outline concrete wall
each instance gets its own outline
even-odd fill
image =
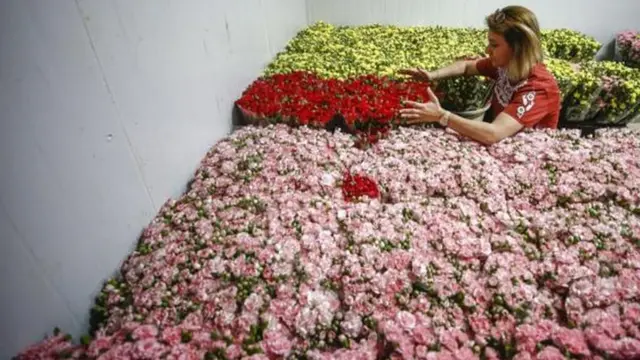
[[[602,1],[580,0],[524,0],[518,1],[496,0],[362,0],[307,0],[307,9],[310,23],[320,20],[334,24],[351,25],[374,23],[387,23],[399,25],[418,25],[483,26],[484,17],[500,7],[513,4],[526,6],[535,12],[543,28],[569,28],[580,31],[596,37],[599,41],[606,42],[619,30],[639,27],[640,2],[636,0],[618,0]]]
[[[139,234],[166,199],[180,194],[208,148],[231,130],[231,104],[293,35],[307,24],[305,1],[299,0],[5,0],[0,3],[0,244],[0,359],[6,359],[56,326],[80,335],[86,329],[88,312],[100,283],[113,272],[134,245]]]

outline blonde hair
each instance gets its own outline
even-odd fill
[[[543,54],[540,29],[537,19],[534,13],[525,7],[519,6],[509,6],[498,10],[486,18],[486,23],[488,27],[489,31],[502,35],[513,51],[513,56],[507,68],[507,72],[511,81],[519,81],[527,78],[534,66],[543,61]]]

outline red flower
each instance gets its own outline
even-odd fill
[[[378,187],[375,181],[363,175],[353,175],[348,171],[343,175],[342,191],[344,199],[350,202],[356,200],[361,197],[366,196],[372,198],[378,198],[380,194]]]
[[[397,118],[403,100],[427,101],[427,84],[410,81],[398,81],[373,75],[362,76],[344,81],[335,79],[321,79],[312,73],[304,72],[294,72],[287,74],[278,74],[256,80],[243,94],[236,104],[245,110],[260,117],[273,118],[279,116],[292,117],[301,125],[323,127],[336,115],[341,115],[358,137],[358,142],[365,146],[374,143],[387,134],[393,120]]]

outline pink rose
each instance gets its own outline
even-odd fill
[[[427,346],[421,345],[417,345],[415,349],[415,353],[416,359],[426,359],[429,352]]]
[[[500,357],[497,351],[494,349],[490,347],[486,347],[488,348],[485,348],[485,358],[488,360],[500,360]]]
[[[197,312],[193,312],[188,315],[187,316],[182,322],[180,326],[183,330],[195,331],[201,329],[203,320],[201,315]]]
[[[590,352],[587,344],[581,331],[576,329],[572,329],[560,328],[552,334],[552,339],[557,346],[567,350],[574,355],[589,356]]]
[[[478,315],[474,314],[469,317],[469,323],[474,333],[480,336],[484,336],[488,335],[491,329],[492,325],[489,319],[485,316],[480,314]]]
[[[619,344],[614,340],[609,337],[605,334],[599,331],[592,329],[587,329],[585,332],[585,336],[588,343],[594,348],[598,350],[603,351],[610,354],[616,353],[618,349]]]
[[[630,304],[625,304],[624,309],[623,317],[628,320],[635,324],[640,324],[640,304],[636,303],[628,303]]]
[[[269,357],[263,354],[255,354],[251,356],[245,359],[249,360],[269,360]]]
[[[105,350],[109,349],[113,342],[113,337],[107,336],[100,334],[91,342],[87,351],[87,355],[92,357],[96,357]]]
[[[398,270],[403,270],[408,267],[410,263],[412,258],[411,253],[404,251],[396,250],[390,254],[387,258],[387,267],[392,268]]]
[[[474,354],[472,350],[468,347],[458,349],[455,353],[454,351],[454,358],[457,360],[469,360],[478,359],[478,356]]]
[[[98,359],[128,359],[133,358],[133,343],[125,343],[123,344],[119,344],[112,347],[106,352],[101,355]]]
[[[164,329],[161,336],[161,340],[168,344],[170,346],[174,346],[181,343],[182,331],[180,328],[176,327],[169,327]]]
[[[399,311],[396,316],[396,320],[401,327],[406,331],[407,331],[411,332],[414,328],[416,325],[416,320],[415,316],[411,313],[406,311]]]
[[[436,353],[435,358],[437,360],[456,360],[453,354],[449,351],[445,349]]]
[[[425,345],[430,345],[435,342],[436,338],[432,328],[421,325],[418,326],[413,329],[413,337],[416,344]]]
[[[167,350],[169,350],[166,346],[160,343],[154,338],[147,338],[142,340],[135,343],[135,346],[133,351],[137,357],[141,358],[154,359],[160,358]]]
[[[546,346],[542,351],[538,353],[536,359],[539,360],[564,360],[565,358],[560,351],[556,348],[551,346]]]
[[[266,352],[274,355],[286,357],[291,350],[292,346],[291,342],[283,333],[275,331],[270,331],[265,334],[263,343],[263,347]]]
[[[253,293],[246,299],[243,305],[245,309],[247,312],[257,314],[258,310],[259,311],[263,304],[263,300],[261,296],[255,293]]]
[[[209,346],[212,343],[211,334],[209,331],[201,330],[193,333],[192,338],[190,344],[202,348]]]
[[[344,333],[348,336],[354,338],[358,336],[362,328],[363,324],[360,316],[355,313],[350,311],[345,314],[345,317],[341,324]]]
[[[503,336],[507,336],[515,331],[515,320],[512,316],[508,316],[501,319],[496,322],[496,326],[492,329],[494,333],[494,337],[499,338]]]
[[[414,359],[415,345],[411,340],[411,339],[407,337],[403,337],[399,343],[397,348],[396,351],[402,355],[404,359]]]
[[[451,351],[455,351],[459,348],[458,343],[454,335],[451,331],[450,331],[445,330],[441,332],[440,337],[440,342],[443,347]]]
[[[625,359],[636,359],[640,358],[640,340],[627,337],[618,341],[619,349],[619,354]]]
[[[467,334],[459,329],[454,329],[452,332],[452,334],[455,338],[460,346],[464,346],[469,340],[469,338]]]
[[[399,343],[400,339],[404,337],[402,328],[398,324],[392,320],[386,320],[382,326],[382,331],[384,334],[386,339],[390,340],[388,341]]]
[[[291,301],[289,300],[272,300],[269,305],[269,312],[273,315],[281,318],[286,317],[287,313],[292,306]]]
[[[243,352],[241,346],[236,344],[233,344],[226,348],[226,355],[228,359],[238,359],[242,356]]]
[[[416,255],[413,260],[411,266],[413,275],[414,275],[418,278],[422,278],[422,277],[427,275],[427,270],[426,263],[425,259],[417,257]]]
[[[236,165],[231,161],[225,161],[221,164],[220,169],[223,174],[230,174],[234,173],[236,169]]]
[[[533,360],[531,353],[527,352],[518,352],[520,353],[516,354],[512,360]]]
[[[606,317],[598,323],[593,325],[602,331],[609,337],[613,338],[617,338],[624,335],[625,331],[623,328],[619,318]]]
[[[169,360],[197,360],[201,358],[198,352],[194,349],[185,344],[179,344],[179,345],[172,347],[169,354],[166,359]]]
[[[235,327],[239,329],[250,329],[251,326],[257,324],[259,319],[258,320],[258,316],[251,313],[247,313],[245,312],[235,318],[234,323]]]

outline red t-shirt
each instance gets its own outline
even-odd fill
[[[557,128],[560,110],[560,92],[554,76],[549,72],[544,64],[540,63],[534,66],[529,77],[514,86],[510,83],[505,69],[494,67],[488,57],[478,61],[476,65],[480,74],[495,80],[494,92],[492,96],[491,105],[494,118],[503,111],[519,121],[524,127],[549,128]]]

